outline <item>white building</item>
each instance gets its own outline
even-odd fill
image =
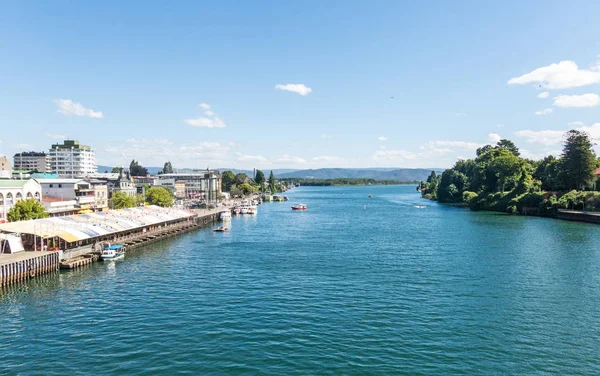
[[[40,184],[34,179],[28,180],[0,180],[0,222],[5,222],[8,211],[19,201],[31,198],[41,202],[42,198],[42,192]]]
[[[184,198],[201,198],[212,201],[216,200],[221,193],[221,180],[222,178],[218,170],[204,170],[191,173],[171,173],[158,175],[158,180],[155,185],[166,186],[173,186],[174,190],[179,190],[177,186],[184,182]]]
[[[79,176],[84,176],[88,174],[92,174],[97,172],[97,168],[94,151],[88,146],[79,144],[77,140],[65,140],[63,144],[53,144],[49,151],[49,157],[51,172],[56,173],[65,178],[73,178]]]
[[[10,162],[6,157],[2,156],[1,158],[0,156],[0,178],[7,179],[13,178],[12,177],[12,168]]]
[[[74,200],[77,209],[100,209],[107,206],[107,187],[103,184],[96,184],[80,179],[39,179],[38,181],[41,186],[44,197],[53,197],[62,200]]]
[[[24,152],[18,153],[13,156],[14,166],[14,170],[35,171],[42,173],[50,172],[50,162],[49,158],[47,154],[43,152],[35,152]]]

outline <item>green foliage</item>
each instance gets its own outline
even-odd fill
[[[275,178],[272,170],[271,169],[268,181],[269,183],[269,188],[272,193],[276,193],[277,191],[276,192],[275,182]]]
[[[163,207],[170,207],[173,203],[173,199],[171,194],[167,188],[156,186],[149,188],[146,192],[146,202],[151,205],[155,205]]]
[[[146,176],[149,174],[148,173],[147,169],[140,165],[137,161],[133,160],[132,160],[130,164],[129,171],[130,175],[133,176]]]
[[[247,195],[256,192],[256,188],[251,185],[247,183],[245,183],[238,186],[244,195]]]
[[[470,205],[471,201],[476,200],[478,196],[477,193],[469,191],[464,191],[463,194],[462,200],[465,204]]]
[[[232,187],[235,183],[235,174],[232,173],[234,172],[227,170],[229,171],[224,171],[222,174],[222,190],[226,192],[230,192]]]
[[[514,156],[518,157],[520,156],[520,152],[518,148],[512,141],[506,139],[502,139],[498,142],[496,147],[505,149],[512,153]]]
[[[112,167],[111,173],[121,173],[123,169],[124,168],[118,167],[114,167],[113,169]]]
[[[565,142],[563,150],[560,174],[565,188],[570,189],[583,189],[588,183],[592,181],[594,170],[596,166],[596,156],[593,150],[593,144],[588,135],[584,132],[576,130],[571,130],[565,134]]]
[[[121,191],[118,191],[112,194],[111,200],[114,208],[116,209],[120,209],[134,207],[136,206],[136,198],[128,195]]]
[[[165,163],[162,172],[162,174],[173,173],[173,169],[172,165],[170,161],[169,161]]]
[[[266,178],[264,174],[261,170],[256,170],[256,174],[255,179],[256,184],[262,187],[262,185],[266,182]]]
[[[539,162],[533,174],[533,178],[541,182],[541,188],[545,190],[562,190],[563,188],[562,182],[560,174],[561,164],[560,160],[551,155],[549,155]]]
[[[235,175],[235,184],[239,186],[245,183],[250,183],[253,181],[244,173],[239,173]]]
[[[28,199],[26,200],[22,200],[18,202],[8,211],[7,215],[7,219],[11,222],[26,220],[45,218],[49,216],[45,209],[41,203],[34,199]]]
[[[243,195],[243,191],[236,185],[232,185],[230,191],[231,196],[241,196]]]

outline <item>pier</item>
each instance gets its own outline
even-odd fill
[[[219,220],[219,213],[230,208],[218,208],[210,210],[186,211],[174,209],[164,209],[156,207],[125,211],[115,211],[111,217],[102,212],[95,216],[88,214],[18,222],[0,225],[0,232],[21,234],[25,251],[9,254],[0,254],[0,286],[6,286],[61,269],[71,270],[87,266],[99,260],[103,248],[109,244],[123,244],[127,250],[134,249],[188,232],[203,227]]]

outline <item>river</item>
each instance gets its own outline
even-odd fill
[[[123,261],[98,263],[84,269],[45,276],[5,290],[0,297],[0,372],[29,375],[100,374],[124,375],[179,374],[349,375],[534,374],[586,375],[600,374],[600,226],[542,218],[469,211],[420,199],[414,186],[374,186],[370,187],[301,187],[288,192],[290,202],[262,204],[256,216],[233,217],[228,233],[213,233],[209,227],[130,252]],[[297,202],[309,205],[306,212],[294,212],[289,207]]]

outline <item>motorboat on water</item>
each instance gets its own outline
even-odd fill
[[[303,204],[297,204],[299,205],[292,206],[292,210],[307,210],[307,205]]]
[[[125,246],[121,244],[110,245],[110,244],[106,247],[105,247],[101,254],[101,259],[104,260],[115,260],[119,259],[124,258],[125,252]]]
[[[227,210],[226,211],[222,211],[219,216],[221,220],[227,220],[231,219],[232,215],[231,216],[231,211]]]
[[[283,202],[284,200],[282,196],[277,195],[273,195],[272,197],[274,202],[276,201],[279,202]]]
[[[219,226],[221,227],[214,228],[213,231],[216,232],[225,232],[229,231],[229,228],[225,226]]]
[[[288,196],[283,196],[283,200],[286,201],[290,200],[289,199]]]

